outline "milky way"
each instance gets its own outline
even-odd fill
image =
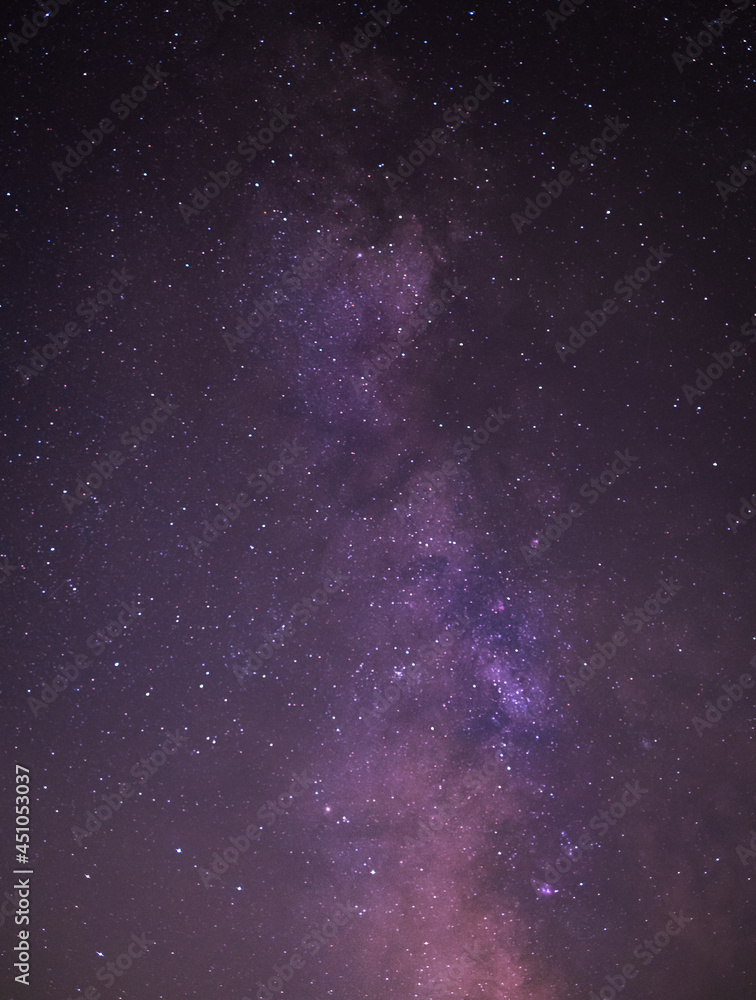
[[[754,539],[752,238],[752,27],[748,0],[717,10],[567,3],[499,10],[425,5],[284,7],[244,0],[184,6],[63,5],[54,11],[14,5],[6,32],[6,198],[0,238],[5,274],[5,525],[0,572],[8,609],[8,669],[3,673],[5,845],[0,914],[7,997],[259,1000],[563,1000],[623,997],[751,1000],[755,990],[756,775],[752,767],[756,673],[751,592]],[[706,43],[704,16],[726,25]]]

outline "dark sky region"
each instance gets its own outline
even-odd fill
[[[713,1000],[752,1000],[756,992],[755,558],[754,412],[754,6],[607,2],[469,5],[230,2],[13,2],[4,8],[2,217],[3,523],[0,576],[6,611],[2,705],[0,915],[2,996],[15,1000]]]

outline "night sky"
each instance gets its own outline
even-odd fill
[[[2,695],[0,994],[13,1000],[563,1000],[752,1000],[756,995],[756,707],[754,354],[756,350],[754,6],[682,3],[399,4],[384,6],[232,0],[132,4],[15,0],[4,10],[2,218],[3,522],[0,580],[6,611]]]

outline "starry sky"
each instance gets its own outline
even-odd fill
[[[631,3],[358,6],[249,0],[35,5],[13,1],[4,11],[2,216],[3,526],[0,572],[6,627],[2,697],[2,995],[15,1000],[571,1000],[752,999],[756,990],[756,773],[753,768],[756,671],[753,595],[756,470],[752,423],[755,330],[753,6]],[[29,850],[17,848],[18,766],[28,771]],[[12,967],[21,929],[29,933],[29,983]]]

